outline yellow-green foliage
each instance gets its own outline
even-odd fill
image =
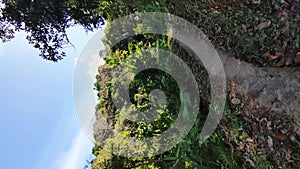
[[[187,54],[181,46],[169,37],[159,35],[145,34],[134,37],[125,42],[118,44],[114,51],[106,55],[105,59],[107,66],[100,68],[100,73],[97,77],[97,81],[95,85],[99,91],[99,103],[97,106],[97,117],[103,116],[109,117],[108,122],[113,128],[112,135],[115,139],[107,138],[104,147],[96,146],[93,151],[97,158],[92,165],[93,169],[102,168],[178,168],[216,168],[225,167],[234,168],[237,166],[235,153],[231,151],[229,146],[222,140],[220,132],[215,133],[213,137],[207,142],[200,146],[198,143],[198,137],[206,117],[203,109],[200,113],[194,126],[187,136],[177,145],[165,153],[147,158],[128,158],[110,154],[111,150],[119,147],[119,153],[132,153],[134,149],[142,153],[148,153],[146,148],[142,144],[133,146],[125,139],[129,137],[134,137],[140,139],[153,136],[161,133],[168,129],[177,117],[177,113],[181,104],[188,104],[189,100],[185,99],[186,95],[182,94],[183,99],[180,104],[179,91],[178,87],[170,76],[161,72],[147,73],[142,72],[136,76],[132,83],[129,91],[132,101],[133,106],[128,109],[115,110],[111,97],[111,75],[112,68],[137,51],[142,52],[142,49],[153,48],[161,48],[177,54],[180,57],[190,66],[192,71],[199,74],[198,82],[203,83],[207,82],[207,74],[203,73],[200,69]],[[144,122],[134,123],[119,115],[121,111],[129,112],[137,109],[143,110],[148,108],[148,99],[150,91],[159,87],[166,92],[168,99],[168,106],[163,105],[156,111],[161,115],[153,122]],[[135,68],[131,62],[126,60],[127,68],[121,71],[127,72]],[[205,94],[209,93],[209,88],[200,89],[207,99],[211,96]],[[138,25],[135,31],[139,31],[143,25]],[[135,57],[143,57],[142,53]],[[95,138],[100,134],[95,132]],[[156,145],[152,148],[160,149]],[[122,152],[125,148],[126,152]],[[96,121],[95,126],[98,126]]]

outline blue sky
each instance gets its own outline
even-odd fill
[[[27,43],[24,33],[18,33],[12,41],[7,43],[0,43],[0,122],[0,160],[1,168],[16,169],[83,169],[87,159],[91,158],[91,152],[93,145],[92,141],[87,137],[80,127],[74,108],[72,90],[73,76],[77,59],[85,45],[95,32],[86,33],[83,29],[75,27],[68,30],[69,38],[76,48],[76,50],[71,47],[64,50],[67,52],[67,57],[63,60],[57,63],[53,63],[42,59],[38,56],[39,52]]]

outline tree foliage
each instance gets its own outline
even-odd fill
[[[69,41],[66,33],[66,29],[77,24],[89,31],[99,27],[104,24],[104,20],[110,21],[110,20],[136,12],[166,12],[171,13],[186,19],[202,29],[216,47],[224,49],[231,52],[238,58],[260,65],[276,66],[293,65],[300,63],[299,57],[300,50],[299,33],[300,29],[299,25],[300,21],[299,16],[300,3],[296,0],[284,1],[277,0],[259,1],[232,1],[224,2],[219,0],[213,1],[193,1],[163,0],[158,1],[156,0],[95,0],[2,0],[0,8],[0,37],[3,42],[8,41],[14,37],[15,32],[23,30],[27,33],[27,39],[33,46],[41,51],[41,57],[48,60],[57,61],[62,59],[65,55],[62,49]]]
[[[106,64],[100,67],[95,86],[98,91],[99,101],[96,107],[96,121],[94,125],[94,136],[97,141],[92,153],[96,156],[91,165],[93,169],[116,168],[128,168],[145,169],[150,168],[154,169],[165,168],[236,168],[238,159],[236,152],[229,151],[231,147],[224,142],[220,136],[222,133],[218,131],[204,144],[200,146],[198,142],[200,132],[206,118],[207,114],[209,98],[209,86],[204,86],[208,84],[208,74],[193,59],[176,40],[166,36],[149,34],[144,34],[131,37],[116,44],[111,52],[107,53],[104,58]],[[181,104],[189,104],[189,99],[185,98],[180,99],[178,85],[169,75],[151,68],[136,75],[129,88],[129,94],[131,103],[142,112],[149,108],[149,93],[155,89],[160,89],[165,92],[167,99],[167,104],[160,104],[157,111],[160,115],[152,122],[132,122],[119,115],[121,110],[117,110],[112,100],[112,85],[114,68],[125,60],[127,66],[118,73],[126,72],[127,73],[135,69],[135,59],[148,60],[139,54],[140,49],[157,48],[166,50],[176,54],[188,65],[196,76],[197,81],[200,85],[201,94],[202,98],[201,109],[193,127],[186,137],[178,144],[166,152],[159,155],[153,156],[146,158],[133,158],[118,156],[108,151],[114,147],[110,145],[117,145],[130,154],[133,148],[125,141],[119,144],[117,141],[120,137],[140,139],[146,138],[161,134],[171,126],[178,115],[178,111]],[[102,117],[106,117],[106,123],[112,131],[106,129],[103,125]],[[134,151],[145,153],[151,153],[146,149],[141,148]],[[108,22],[106,33],[110,35],[110,26]],[[128,108],[126,112],[133,112],[136,110]],[[161,145],[158,141],[153,147],[158,147]],[[118,135],[113,134],[117,131]],[[133,56],[134,52],[138,54]]]
[[[91,31],[96,28],[98,28],[102,25],[104,25],[104,18],[99,11],[99,5],[101,2],[97,0],[44,0],[6,0],[1,3],[0,13],[1,11],[0,20],[0,37],[3,42],[6,42],[14,38],[14,34],[19,31],[25,31],[27,34],[26,40],[36,48],[40,50],[40,56],[45,59],[50,60],[55,62],[64,58],[66,54],[61,49],[70,42],[66,34],[66,29],[77,24],[83,26],[87,31]]]

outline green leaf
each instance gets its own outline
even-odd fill
[[[175,157],[166,157],[164,158],[163,159],[163,160],[168,161],[174,161],[178,159]]]

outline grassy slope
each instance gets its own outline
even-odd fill
[[[299,23],[299,5],[294,1],[285,2],[273,1],[256,2],[250,1],[229,1],[225,3],[221,1],[200,2],[202,1],[184,3],[173,1],[167,5],[162,2],[149,1],[147,6],[140,5],[144,3],[139,1],[134,4],[138,7],[139,11],[168,11],[186,19],[198,26],[208,35],[215,47],[224,49],[233,53],[237,57],[257,65],[264,66],[297,66],[299,60],[296,56],[299,51],[299,34],[300,30]],[[293,150],[296,145],[289,139],[273,131],[269,131],[266,126],[260,126],[261,130],[257,131],[253,125],[257,123],[253,118],[242,114],[239,106],[234,105],[228,101],[225,116],[220,126],[206,143],[200,146],[195,142],[198,130],[192,130],[189,136],[181,143],[165,154],[148,159],[129,159],[114,156],[106,152],[103,152],[99,146],[95,146],[93,153],[98,157],[92,163],[93,168],[133,168],[133,166],[140,166],[138,168],[183,168],[250,168],[254,166],[261,168],[276,168],[280,167],[289,168],[294,168],[300,165],[300,156],[299,151]],[[99,112],[109,115],[114,115],[115,111],[109,99],[109,82],[110,66],[105,66],[100,69],[97,86],[99,93],[100,101],[97,116],[101,115]],[[265,114],[268,119],[275,123],[278,118],[285,119],[285,123],[289,123],[293,121],[287,117],[272,117],[271,112]],[[270,153],[268,145],[272,141],[275,151]],[[293,131],[293,127],[286,127],[289,132]],[[271,136],[276,139],[270,140],[268,136]],[[111,58],[117,58],[114,54]],[[171,157],[166,160],[166,157]]]

